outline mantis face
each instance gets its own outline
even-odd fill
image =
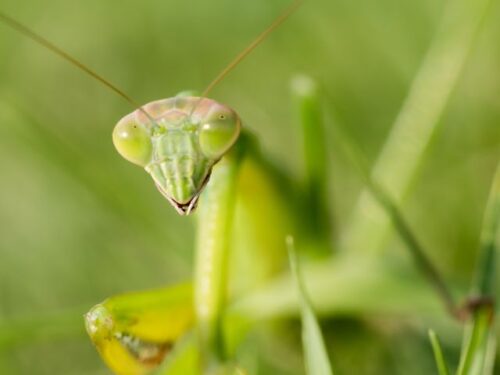
[[[212,168],[236,142],[240,132],[241,122],[237,114],[230,108],[207,98],[179,96],[146,104],[141,110],[137,110],[122,118],[115,127],[113,133],[113,143],[120,154],[129,161],[143,167],[150,174],[159,190],[181,215],[190,214],[196,206],[200,193],[208,181]],[[146,114],[152,117],[153,122]]]

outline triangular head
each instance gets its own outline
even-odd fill
[[[199,196],[209,177],[213,166],[236,142],[241,129],[241,122],[237,114],[230,108],[206,97],[208,93],[221,81],[300,6],[303,0],[295,0],[282,14],[235,58],[208,86],[200,97],[192,96],[181,96],[152,102],[141,107],[133,98],[59,47],[9,16],[0,12],[0,21],[67,61],[95,79],[123,98],[137,110],[121,119],[113,131],[113,141],[120,154],[129,161],[144,167],[153,178],[159,190],[172,204],[180,214],[186,215],[192,212],[195,207]]]
[[[152,177],[159,190],[176,209],[182,215],[190,214],[196,206],[199,195],[208,181],[212,168],[236,142],[241,130],[241,121],[238,115],[229,107],[207,98],[179,96],[151,102],[122,118],[115,127],[113,133],[113,143],[120,154],[129,161],[143,167]]]

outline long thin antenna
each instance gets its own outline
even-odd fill
[[[48,49],[65,60],[86,73],[113,91],[124,99],[136,109],[138,109],[154,124],[157,122],[132,98],[120,89],[101,76],[55,45],[49,41],[22,24],[5,14],[0,12],[0,21],[15,30],[19,32],[40,45]]]
[[[203,93],[201,97],[206,97],[211,90],[228,74],[242,61],[277,28],[293,14],[296,9],[300,6],[303,0],[295,0],[268,28],[263,32],[230,63],[208,86]]]

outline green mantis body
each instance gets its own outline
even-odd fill
[[[229,152],[210,161],[197,164],[210,167],[198,175],[203,177],[191,180],[184,173],[195,169],[185,167],[195,164],[192,160],[205,159],[199,139],[205,129],[215,125],[207,119],[215,119],[227,135],[226,129],[234,125],[239,136],[240,120],[233,111],[211,100],[194,97],[175,97],[143,106],[155,119],[155,126],[138,111],[123,118],[115,129],[115,143],[127,159],[134,159],[123,143],[134,142],[134,138],[124,136],[124,126],[130,131],[146,132],[150,136],[141,138],[142,145],[149,151],[135,154],[147,154],[145,170],[151,174],[159,189],[181,214],[190,213],[195,206],[194,202],[200,197],[200,206],[197,210],[198,233],[194,304],[198,323],[198,335],[207,346],[218,347],[221,333],[220,318],[229,293],[240,294],[257,286],[280,270],[285,259],[284,236],[292,230],[291,213],[283,201],[284,194],[268,174],[258,155],[255,144],[250,135],[244,133],[237,140],[232,133],[228,138],[234,144],[230,150],[226,143],[221,146]],[[175,315],[176,308],[168,296],[177,292],[168,289],[156,292],[117,297],[95,307],[87,316],[87,329],[101,354],[110,367],[120,374],[145,374],[160,356],[169,352],[161,348],[170,347],[190,328],[181,322],[189,322],[194,325],[188,305],[192,303],[191,290],[184,289],[183,307],[186,311],[184,318],[168,319],[169,315]],[[166,331],[158,337],[147,336],[142,328],[130,332],[130,322],[135,320],[144,326],[166,327]],[[186,184],[193,194],[180,201],[176,188],[177,184]],[[165,145],[171,146],[169,137],[186,140],[186,148],[179,141],[173,148],[174,152],[165,154]],[[127,364],[125,368],[135,367],[135,372],[126,372],[116,358]],[[258,216],[263,215],[273,223],[272,228]],[[148,309],[136,301],[148,301]],[[179,202],[189,206],[185,212]],[[163,130],[154,129],[157,126],[165,126]],[[128,313],[136,318],[124,318]],[[130,340],[136,343],[134,348],[130,346]],[[227,119],[233,123],[228,125],[223,122]],[[225,288],[228,280],[231,291]],[[174,123],[165,120],[174,118]],[[180,324],[185,329],[177,330]],[[129,311],[122,306],[128,304]],[[179,172],[175,168],[185,168]]]
[[[200,198],[197,220],[198,224],[197,257],[195,276],[195,306],[200,340],[210,347],[217,348],[221,339],[221,316],[229,291],[226,286],[228,278],[233,293],[248,291],[278,271],[282,267],[285,253],[283,237],[291,231],[290,212],[283,203],[284,193],[272,182],[258,156],[255,143],[249,134],[240,134],[241,121],[234,111],[210,99],[180,96],[147,104],[143,108],[153,121],[138,110],[120,120],[113,133],[114,143],[121,154],[127,159],[144,167],[151,176],[160,191],[180,214],[191,214]],[[122,337],[131,338],[147,352],[152,342],[145,337],[116,329],[110,329],[101,315],[109,316],[108,322],[116,320],[106,305],[99,305],[87,315],[87,328],[92,337],[101,338],[96,343],[101,353],[111,367],[116,369],[116,363],[106,347],[125,348],[129,356],[147,367],[150,357],[140,355],[140,351],[132,349]],[[166,352],[160,349],[168,343],[166,335],[161,340],[157,339],[153,357]],[[271,228],[259,219],[259,215],[264,215],[274,224]],[[101,331],[108,332],[106,342]],[[151,301],[154,310],[153,297]]]

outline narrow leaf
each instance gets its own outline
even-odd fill
[[[500,235],[500,165],[499,163],[493,181],[489,199],[487,204],[481,237],[481,248],[480,261],[478,267],[474,292],[482,296],[488,296],[493,297],[494,293],[499,291],[492,290],[496,284],[495,275],[496,271],[495,269],[496,259],[498,256],[498,243]]]
[[[485,306],[475,311],[472,323],[469,327],[462,353],[459,366],[458,375],[488,375],[484,373],[484,366],[488,351],[488,343],[490,342],[491,326],[492,311],[490,307]]]
[[[307,373],[309,375],[329,375],[333,374],[321,331],[309,298],[307,294],[300,270],[294,247],[293,238],[288,236],[287,243],[290,265],[299,295],[301,308],[302,330],[302,337]]]
[[[328,244],[331,231],[331,220],[328,210],[329,206],[329,167],[327,163],[327,147],[323,117],[323,112],[320,97],[320,90],[316,81],[307,75],[297,75],[292,81],[291,89],[300,125],[300,137],[302,145],[302,157],[304,161],[303,182],[304,198],[301,207],[304,216],[304,229],[308,231],[310,237],[315,243],[320,255],[328,255],[330,252]]]
[[[472,318],[462,351],[459,369],[459,375],[478,375],[493,374],[493,362],[490,356],[496,345],[495,334],[493,330],[494,310],[494,300],[496,281],[495,259],[498,255],[498,242],[500,235],[500,164],[495,174],[489,199],[487,204],[481,239],[481,256],[473,291],[477,299],[476,306],[472,306],[473,311]]]
[[[422,161],[429,144],[440,124],[440,119],[446,107],[453,89],[462,71],[477,33],[492,0],[459,0],[450,2],[445,11],[443,21],[412,84],[407,97],[400,111],[379,157],[374,166],[373,178],[385,188],[398,206],[402,203],[416,175],[418,167]],[[367,188],[360,195],[344,240],[345,249],[357,252],[369,250],[378,253],[382,248],[390,228],[390,219]]]
[[[450,373],[445,361],[440,343],[438,338],[436,334],[433,330],[429,330],[429,336],[433,350],[436,363],[439,375],[449,375]]]

